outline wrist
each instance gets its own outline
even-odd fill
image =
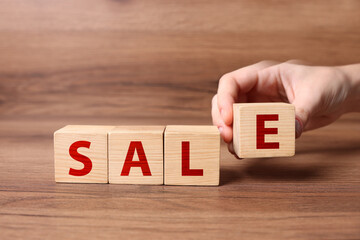
[[[347,104],[346,109],[347,107],[347,112],[360,112],[360,64],[355,64],[351,65],[341,66],[337,68],[344,74],[346,81],[350,86],[349,94],[348,95]]]

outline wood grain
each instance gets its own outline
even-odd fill
[[[58,182],[83,183],[108,183],[108,132],[115,127],[113,126],[85,125],[68,125],[54,132],[54,157],[55,181]],[[73,153],[76,157],[70,155],[70,149],[72,145],[79,141],[85,141],[89,143],[88,147],[83,147],[77,148]],[[71,175],[69,171],[71,168],[77,172],[83,169],[89,169],[87,174],[81,176]],[[79,160],[80,155],[90,159],[92,163],[90,167],[82,161],[75,161],[74,159]]]
[[[109,166],[109,184],[148,184],[163,185],[163,168],[164,164],[163,153],[164,144],[163,135],[166,126],[118,126],[110,131],[108,136],[109,136],[108,160]],[[130,168],[128,175],[122,176],[126,160],[130,152],[131,142],[140,142],[141,145],[134,148],[134,153],[128,164],[133,167]],[[133,162],[145,161],[149,171],[143,166],[136,165],[136,166],[130,164]],[[144,176],[146,172],[151,174]],[[141,151],[141,150],[143,150],[143,155]]]
[[[53,140],[52,133],[67,121],[75,123],[113,125],[120,122],[124,124],[141,124],[141,120],[131,120],[111,118],[106,119],[100,118],[87,119],[79,118],[65,119],[0,119],[0,235],[2,239],[51,237],[55,239],[102,238],[115,238],[119,237],[139,239],[148,238],[158,239],[179,238],[214,238],[295,239],[314,238],[355,239],[359,236],[360,212],[360,136],[353,133],[360,131],[359,123],[360,115],[346,115],[333,125],[304,134],[296,143],[297,151],[296,156],[289,158],[245,159],[240,161],[228,153],[225,144],[221,148],[220,187],[150,186],[105,184],[58,184],[54,183],[53,162]],[[189,121],[186,119],[170,119],[163,119],[170,124]],[[156,124],[159,119],[146,119],[146,124]],[[192,119],[194,124],[202,124],[204,120]]]
[[[208,117],[211,98],[216,91],[218,80],[224,73],[266,59],[285,61],[291,59],[302,59],[312,64],[335,65],[360,62],[360,17],[358,13],[360,2],[356,0],[330,1],[318,0],[294,1],[229,0],[223,1],[195,1],[185,0],[177,3],[164,0],[145,1],[127,0],[76,0],[52,1],[2,0],[0,4],[0,112],[2,116],[46,116],[93,117],[94,113],[106,117],[172,117],[180,115],[190,117]]]
[[[279,103],[275,102],[273,103],[249,103],[243,104],[241,103],[233,104],[233,149],[239,158],[250,158],[273,157],[289,157],[295,155],[295,109],[293,105],[285,103]],[[257,147],[258,135],[258,127],[257,116],[260,115],[277,115],[277,121],[264,121],[264,128],[267,129],[271,128],[276,129],[276,134],[263,134],[265,143],[277,143],[279,148],[265,148],[261,149]]]
[[[164,137],[164,185],[184,185],[207,186],[219,186],[220,144],[220,134],[216,126],[198,125],[168,125],[165,130]],[[188,160],[188,166],[184,168],[186,160]],[[184,158],[186,151],[188,156]],[[186,168],[186,174],[184,171]]]
[[[221,148],[220,186],[215,188],[204,187],[73,184],[54,184],[53,132],[67,124],[112,125],[133,125],[210,124],[210,101],[217,88],[218,80],[224,73],[266,59],[285,61],[289,59],[302,59],[316,65],[336,65],[360,62],[360,0],[307,0],[303,1],[287,0],[228,0],[220,1],[186,0],[178,1],[156,0],[149,1],[131,0],[1,0],[0,5],[0,239],[112,239],[116,238],[147,239],[167,239],[171,238],[192,239],[358,239],[360,235],[360,157],[359,114],[346,115],[333,125],[304,134],[296,143],[296,156],[289,158],[250,159],[238,161],[227,152],[225,144]]]

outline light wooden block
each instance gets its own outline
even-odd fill
[[[109,132],[109,183],[124,184],[163,184],[163,135],[165,128],[164,126],[123,126],[115,128]]]
[[[245,103],[241,104],[233,104],[233,144],[234,150],[238,157],[243,158],[278,157],[284,156],[293,156],[295,153],[295,110],[293,105],[284,103]]]
[[[214,126],[167,126],[165,131],[164,162],[164,167],[165,185],[219,185],[219,172],[220,150],[220,135],[218,129]]]
[[[85,183],[108,183],[108,165],[107,150],[108,146],[107,141],[107,135],[110,130],[114,128],[113,126],[102,126],[80,125],[69,125],[60,129],[54,133],[54,148],[55,170],[55,181],[58,182]],[[89,163],[89,158],[91,162],[91,166]],[[76,160],[71,156],[75,156]],[[76,146],[83,146],[77,148]]]

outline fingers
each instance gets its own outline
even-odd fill
[[[233,119],[233,112],[232,105],[239,100],[245,102],[246,102],[246,93],[248,92],[256,85],[258,77],[258,71],[276,64],[278,63],[274,61],[263,61],[258,63],[257,63],[226,74],[220,79],[218,89],[217,96],[217,102],[219,110],[220,115],[225,125],[231,126]]]
[[[298,117],[295,117],[295,137],[298,138],[299,138],[304,130],[302,122]]]
[[[232,128],[224,124],[220,115],[219,110],[217,104],[217,95],[213,95],[215,96],[212,99],[212,108],[211,112],[212,114],[213,124],[218,127],[219,130],[222,138],[223,138],[226,143],[228,143],[228,148],[229,152],[233,154],[234,156],[238,158],[234,151],[232,139]]]
[[[219,81],[218,92],[217,96],[218,95],[217,99],[218,103],[217,105],[222,119],[225,124],[227,125],[231,125],[232,123],[232,107],[238,96],[239,88],[235,78],[234,73],[229,73],[222,76]]]
[[[296,137],[299,137],[306,127],[312,110],[308,101],[302,98],[298,99],[299,95],[295,97],[294,86],[290,86],[292,81],[283,81],[283,73],[286,72],[286,75],[294,75],[297,65],[309,65],[305,62],[300,60],[290,60],[281,64],[274,61],[264,61],[237,70],[226,74],[220,78],[217,94],[213,97],[212,104],[212,111],[213,123],[218,127],[222,137],[228,144],[229,151],[233,153],[232,143],[233,131],[232,127],[233,115],[233,104],[237,102],[260,101],[279,101],[290,102],[295,105],[295,112],[296,118],[295,122],[296,130]]]
[[[318,116],[316,117],[312,116],[310,120],[309,118],[305,128],[304,127],[303,131],[306,131],[315,129],[326,126],[337,120],[341,115],[342,114],[336,114],[332,116]]]
[[[211,112],[213,121],[213,124],[219,128],[220,134],[224,141],[228,143],[232,141],[232,134],[233,134],[232,130],[232,126],[229,126],[224,123],[220,114],[217,102],[217,95],[215,95],[212,100],[212,108]]]
[[[296,98],[292,104],[295,106],[295,122],[296,138],[299,138],[304,131],[306,127],[310,117],[310,115],[312,111],[312,102],[311,98],[307,97],[303,97],[299,96],[300,97]]]
[[[219,110],[217,106],[217,94],[215,94],[212,99],[212,107],[211,112],[213,124],[218,127],[218,128],[222,126],[223,124],[222,118],[221,118]]]
[[[283,85],[286,90],[286,94],[289,101],[291,103],[295,106],[295,132],[296,138],[299,138],[304,131],[309,121],[310,115],[313,111],[314,105],[318,96],[317,92],[313,92],[315,88],[313,83],[309,86],[304,86],[304,78],[306,78],[306,71],[304,71],[304,66],[306,64],[304,61],[296,60],[292,60],[285,63],[279,65],[279,73],[282,77],[282,81]],[[302,66],[298,66],[297,64],[301,64]],[[297,79],[301,79],[301,81],[297,81]]]
[[[214,97],[212,103],[212,111],[213,121],[214,125],[218,126],[220,133],[225,142],[229,143],[232,141],[233,135],[232,123],[233,119],[233,103],[240,101],[241,102],[246,102],[246,93],[250,91],[256,84],[258,79],[258,72],[263,69],[271,66],[277,64],[277,62],[271,61],[263,61],[250,66],[248,66],[230,73],[226,74],[221,78],[219,82],[218,93]]]

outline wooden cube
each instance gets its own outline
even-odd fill
[[[109,183],[124,184],[163,184],[163,135],[165,127],[163,126],[123,126],[115,128],[109,132]]]
[[[295,110],[293,105],[284,103],[246,103],[242,104],[233,104],[233,144],[234,150],[238,157],[243,158],[276,157],[285,156],[293,156],[295,153]]]
[[[115,127],[111,126],[101,126],[79,125],[69,125],[60,129],[54,133],[54,148],[55,170],[55,182],[88,183],[108,183],[108,165],[107,150],[108,146],[107,141],[107,137],[108,131]]]
[[[167,126],[165,130],[164,161],[164,167],[165,185],[219,185],[219,171],[220,149],[220,135],[218,129],[214,126]]]

